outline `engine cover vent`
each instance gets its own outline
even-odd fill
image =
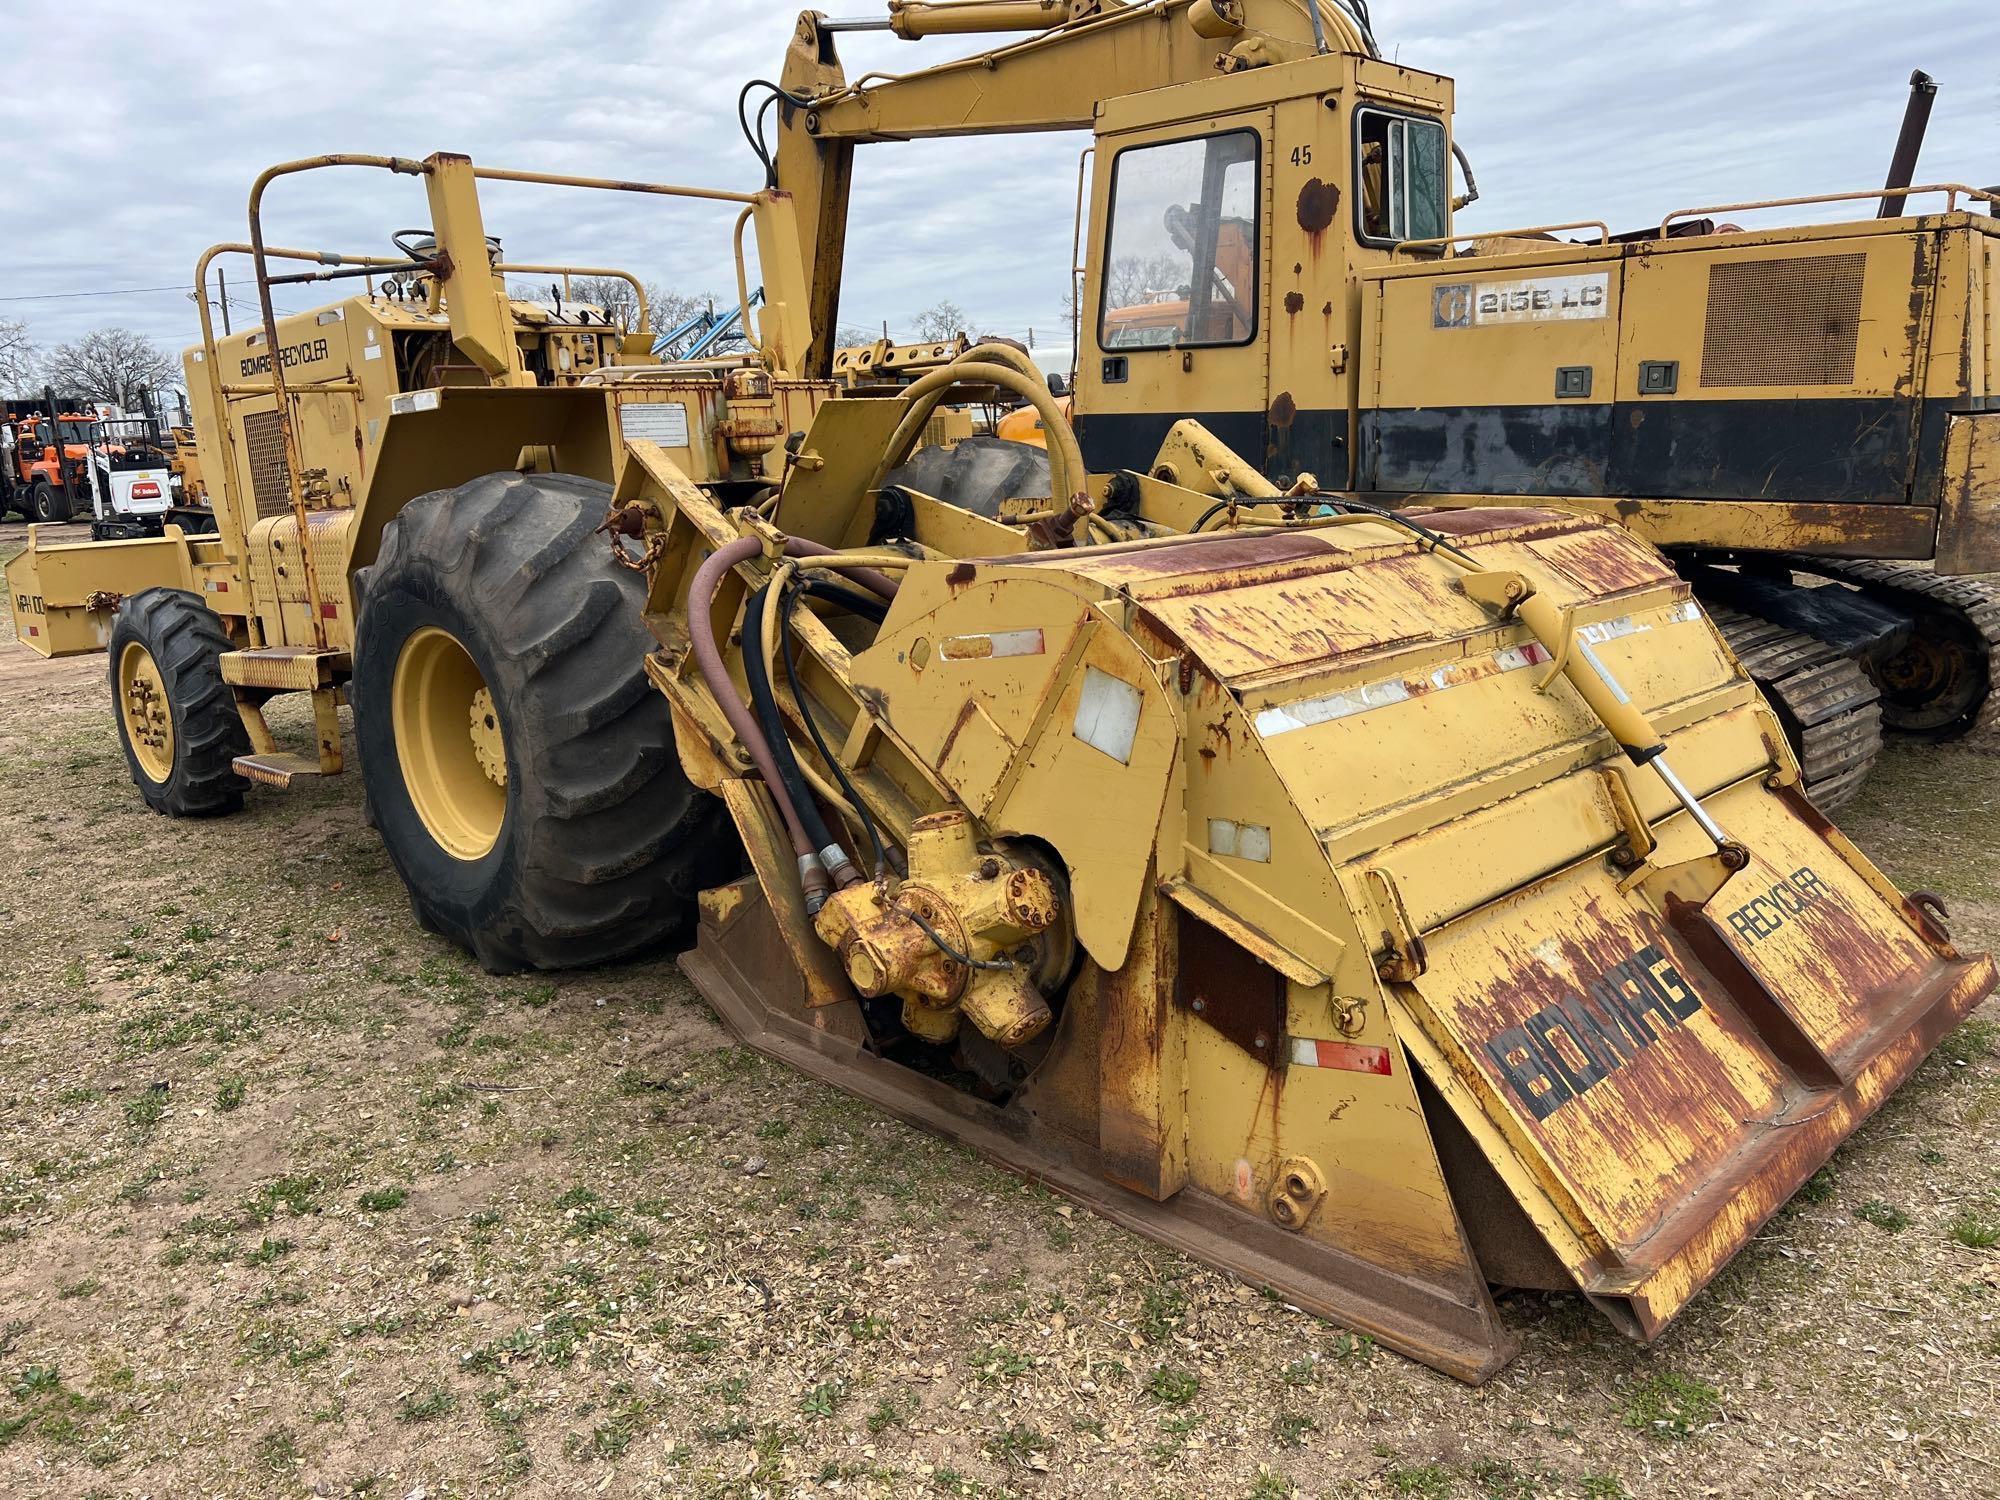
[[[280,414],[276,410],[246,415],[241,419],[257,514],[261,520],[291,514],[292,508],[286,474]]]
[[[1717,264],[1710,268],[1700,383],[1703,387],[1791,387],[1851,385],[1854,380],[1866,255],[1860,252]]]

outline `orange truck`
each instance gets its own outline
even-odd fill
[[[57,397],[49,390],[42,398],[6,401],[0,423],[0,516],[12,509],[37,522],[61,522],[91,513],[90,456],[96,413],[89,402]]]

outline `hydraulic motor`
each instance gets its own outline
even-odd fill
[[[909,878],[893,884],[886,880],[854,885],[831,896],[816,918],[816,931],[837,953],[854,988],[868,997],[901,996],[903,1024],[929,1041],[946,1042],[956,1035],[961,1015],[1003,1048],[1019,1046],[1039,1034],[1051,1020],[1051,1009],[1037,986],[1031,940],[1056,924],[1059,898],[1054,884],[1044,871],[977,848],[970,818],[950,810],[914,822],[908,843]]]

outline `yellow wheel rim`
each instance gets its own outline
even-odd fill
[[[171,711],[163,679],[152,656],[141,643],[129,641],[121,651],[118,666],[119,706],[128,742],[143,774],[154,783],[163,784],[171,777],[174,759],[174,734]]]
[[[497,842],[506,812],[505,730],[479,669],[464,646],[446,630],[425,626],[406,640],[396,663],[391,693],[393,733],[404,782],[418,816],[435,841],[454,858],[469,861],[484,857]]]

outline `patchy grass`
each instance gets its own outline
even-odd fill
[[[1690,1439],[1720,1415],[1720,1391],[1703,1381],[1671,1371],[1661,1371],[1637,1381],[1627,1395],[1623,1411],[1624,1424],[1654,1440]]]
[[[1898,1233],[1907,1228],[1911,1220],[1905,1212],[1880,1199],[1870,1199],[1852,1208],[1852,1214],[1856,1219],[1889,1233]]]
[[[2000,1245],[2000,1219],[1967,1212],[1960,1215],[1949,1225],[1949,1234],[1956,1243],[1971,1249],[1990,1249]]]
[[[424,1390],[402,1396],[397,1407],[398,1419],[409,1424],[433,1421],[445,1416],[455,1410],[458,1404],[456,1395],[443,1385],[432,1385]]]
[[[241,816],[169,825],[138,807],[103,731],[102,660],[20,665],[0,656],[0,865],[93,893],[57,924],[0,889],[0,1139],[0,1472],[0,1494],[431,1495],[781,1496],[1157,1496],[1620,1500],[1652,1495],[1846,1493],[1860,1473],[1887,1494],[1963,1491],[2000,1460],[1987,1410],[2000,1349],[1993,1160],[2000,1160],[2000,1062],[1990,1010],[1962,1029],[1688,1308],[1652,1354],[1634,1349],[1580,1299],[1516,1293],[1500,1300],[1525,1355],[1477,1393],[1273,1296],[1199,1266],[734,1044],[665,955],[599,973],[493,977],[411,921],[406,897],[361,816],[358,776],[251,796]],[[1891,746],[1920,791],[1900,802],[1869,791],[1842,824],[1906,882],[1945,890],[1962,947],[1994,943],[2000,907],[1981,904],[2000,823],[2000,756]],[[304,704],[270,709],[281,738],[309,732]],[[1908,1226],[1892,1235],[1852,1210],[1891,1204]]]

